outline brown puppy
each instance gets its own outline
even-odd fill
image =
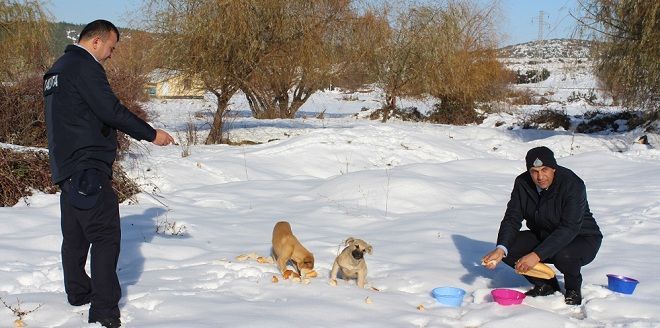
[[[342,279],[356,278],[358,287],[363,288],[366,282],[367,270],[366,262],[364,259],[364,252],[371,254],[373,247],[362,240],[349,237],[345,242],[346,247],[344,249],[335,259],[331,273],[331,277],[330,283],[336,285],[337,275],[341,269]]]
[[[287,279],[291,272],[285,273],[287,271],[287,264],[290,259],[291,261],[298,272],[298,274],[304,277],[314,269],[314,259],[313,254],[304,247],[293,234],[289,223],[285,221],[279,221],[275,226],[273,230],[272,241],[272,251],[280,271]]]

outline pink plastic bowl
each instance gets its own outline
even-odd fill
[[[515,290],[507,289],[495,289],[490,292],[492,297],[499,305],[505,305],[520,304],[526,296],[525,294]]]

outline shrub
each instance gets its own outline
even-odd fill
[[[571,103],[572,102],[576,102],[582,100],[586,101],[589,105],[594,105],[596,100],[597,100],[597,97],[593,89],[590,89],[587,93],[583,93],[579,91],[578,92],[574,91],[571,94],[567,99],[567,102]]]
[[[139,75],[132,74],[118,66],[111,66],[108,70],[108,79],[116,95],[121,101],[122,104],[139,117],[144,120],[148,120],[148,115],[140,103],[149,99],[143,87],[146,83],[146,77]],[[130,143],[129,137],[119,131],[118,136],[118,155],[120,159],[123,156]]]
[[[642,124],[645,120],[643,113],[627,111],[616,113],[605,113],[598,111],[591,111],[584,114],[583,117],[584,121],[579,124],[576,128],[576,132],[583,133],[594,133],[606,131],[619,131],[621,127],[620,123],[625,122],[627,129],[633,129]]]
[[[554,110],[546,109],[534,113],[523,120],[522,125],[523,129],[537,129],[554,130],[560,127],[564,129],[564,130],[568,130],[570,126],[570,119],[568,115],[564,112],[559,112]]]
[[[428,121],[432,123],[458,125],[465,125],[475,123],[479,124],[483,122],[484,117],[475,111],[474,108],[468,107],[464,104],[458,101],[445,100],[444,103],[435,104],[433,109],[428,116]]]
[[[15,151],[8,149],[0,149],[0,202],[1,206],[12,206],[18,202],[21,198],[31,195],[33,190],[37,190],[52,194],[58,191],[58,187],[52,185],[48,160],[48,153],[44,151]]]
[[[536,83],[547,80],[550,76],[550,72],[544,67],[540,72],[536,69],[528,70],[523,73],[519,70],[516,73],[516,84],[523,84]]]
[[[45,147],[47,143],[42,87],[42,79],[41,75],[35,75],[16,83],[0,83],[0,142],[26,146]]]
[[[531,90],[527,89],[521,90],[513,89],[509,89],[505,96],[508,102],[512,105],[531,105],[536,104],[535,98],[535,94]]]
[[[406,121],[420,122],[425,120],[424,115],[415,107],[408,107],[404,108],[395,108],[388,117]],[[381,108],[374,111],[370,114],[369,118],[373,120],[382,120],[385,113],[383,112],[387,109]]]
[[[44,151],[16,150],[0,148],[0,206],[13,206],[24,197],[32,195],[33,191],[39,191],[50,194],[53,194],[59,191],[59,187],[52,184],[48,153]],[[120,202],[122,202],[133,197],[136,193],[140,192],[140,188],[131,180],[127,177],[121,166],[116,163],[113,167],[113,188],[117,195]]]

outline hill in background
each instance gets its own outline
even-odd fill
[[[529,59],[542,59],[546,60],[550,59],[569,58],[588,58],[590,54],[591,45],[590,41],[574,39],[551,39],[540,41],[533,41],[504,47],[499,50],[499,58],[520,59],[524,58]]]

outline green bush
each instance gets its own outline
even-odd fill
[[[636,127],[643,123],[644,119],[642,113],[627,111],[616,113],[606,113],[598,111],[591,111],[584,114],[583,117],[584,121],[579,124],[576,128],[576,132],[582,133],[613,132],[620,131],[621,128],[620,123],[624,120],[628,130]]]
[[[590,89],[588,93],[583,93],[579,91],[573,91],[569,97],[567,98],[567,102],[571,103],[572,102],[576,102],[581,100],[585,100],[588,104],[594,105],[596,100],[597,100],[597,97],[593,89]]]
[[[550,76],[550,72],[544,67],[540,72],[536,69],[528,70],[523,73],[519,70],[516,73],[516,84],[523,84],[536,83],[547,80]]]

